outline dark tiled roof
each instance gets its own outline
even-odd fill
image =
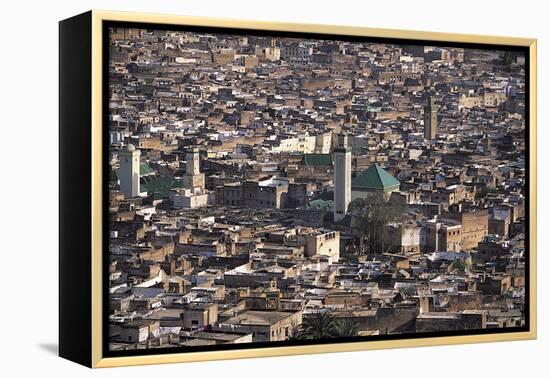
[[[302,159],[303,164],[304,164],[308,166],[332,166],[332,158],[331,154],[319,154],[313,153],[311,154],[304,154],[303,161]]]

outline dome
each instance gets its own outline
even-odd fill
[[[127,151],[135,151],[136,149],[134,145],[132,144],[128,144],[127,147]]]

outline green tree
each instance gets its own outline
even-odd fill
[[[299,339],[317,339],[328,338],[333,337],[335,325],[335,320],[333,316],[329,313],[325,313],[317,312],[314,316],[306,317],[303,322],[300,328],[300,332]]]
[[[352,201],[349,206],[349,211],[352,216],[352,227],[356,228],[359,234],[359,254],[385,252],[390,248],[392,244],[388,230],[388,225],[401,220],[405,209],[403,205],[396,203],[385,201],[382,195],[371,195],[365,198],[359,198]]]
[[[358,336],[360,329],[358,325],[354,322],[348,319],[338,320],[334,321],[333,334],[336,337],[345,337]]]
[[[451,271],[455,271],[464,272],[466,265],[465,261],[461,259],[456,259],[451,263],[450,268]]]
[[[514,58],[511,52],[507,51],[506,51],[503,56],[502,59],[502,64],[506,66],[508,66],[514,63]]]
[[[477,198],[475,199],[481,199],[485,198],[488,194],[493,193],[500,193],[502,190],[499,188],[493,188],[481,187],[476,193],[475,197]]]
[[[302,329],[302,325],[298,325],[293,321],[291,324],[288,340],[299,340],[303,339]]]
[[[337,319],[329,313],[324,313],[318,312],[313,316],[306,317],[301,325],[297,329],[296,333],[291,332],[290,340],[302,340],[306,339],[311,340],[340,337],[347,337],[358,336],[360,329],[358,325],[349,319]]]

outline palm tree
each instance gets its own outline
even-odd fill
[[[464,272],[466,267],[466,263],[461,259],[456,259],[450,264],[449,268],[449,272],[450,270],[451,272],[456,270],[460,272]]]
[[[358,336],[360,329],[358,325],[354,322],[348,319],[342,320],[335,320],[334,325],[333,333],[334,337],[347,337]]]
[[[292,321],[288,338],[288,340],[299,340],[303,339],[302,326],[303,325],[299,325],[294,321]]]
[[[305,339],[316,339],[329,338],[333,336],[335,321],[334,317],[328,313],[317,312],[314,316],[305,318],[301,326],[300,333],[300,338]]]

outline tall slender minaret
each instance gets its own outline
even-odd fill
[[[438,124],[437,123],[438,111],[438,107],[433,97],[428,97],[428,103],[424,109],[424,138],[427,140],[435,140],[436,136]]]
[[[348,210],[348,206],[351,201],[351,148],[347,146],[347,134],[340,133],[337,138],[338,138],[337,146],[334,150],[334,222],[339,221],[344,218]]]
[[[200,173],[200,159],[199,150],[196,148],[192,148],[187,151],[186,156],[186,172],[182,179],[182,183],[184,188],[192,189],[194,193],[203,193],[205,185],[205,180],[204,173]]]
[[[120,188],[126,198],[139,196],[140,192],[140,157],[141,153],[140,150],[136,149],[134,145],[128,144],[127,148],[119,152],[120,167],[119,172]]]
[[[189,175],[196,175],[200,174],[200,164],[199,153],[198,149],[193,148],[188,151],[186,155],[186,174]]]

